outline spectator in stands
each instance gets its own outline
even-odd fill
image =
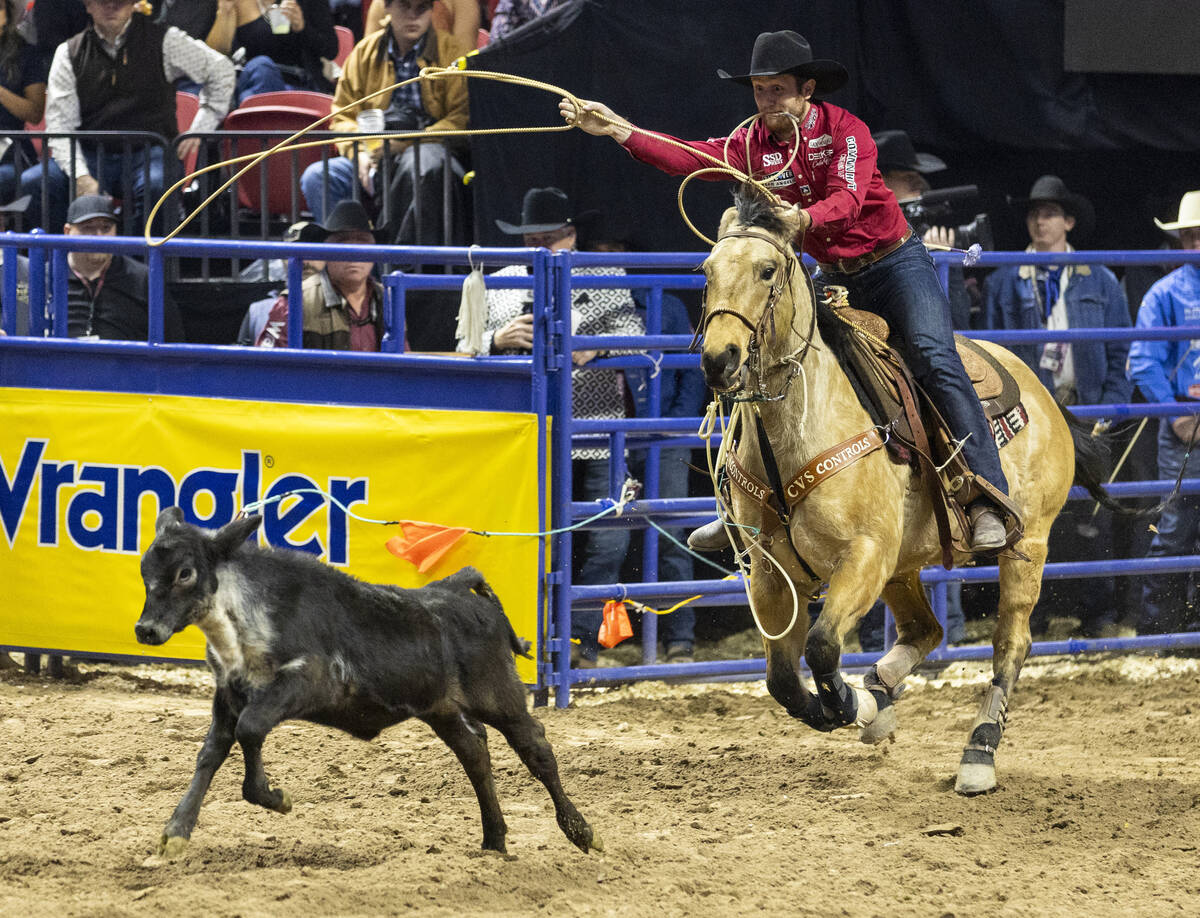
[[[174,25],[242,65],[236,84],[236,104],[240,105],[247,97],[258,93],[291,90],[332,92],[334,86],[325,76],[323,59],[333,60],[337,57],[338,43],[328,0],[179,0],[162,11],[161,23]]]
[[[18,0],[1,0],[0,5],[0,202],[10,202],[15,195],[19,179],[18,168],[20,164],[33,162],[37,156],[29,139],[14,140],[2,137],[6,131],[24,131],[27,124],[37,124],[43,119],[46,93],[46,69],[42,57],[20,34],[17,27],[22,13],[22,7]],[[23,155],[18,164],[18,147]]]
[[[45,59],[47,66],[58,46],[89,26],[90,20],[82,0],[37,0],[27,14],[21,25],[21,30],[28,42],[33,45]]]
[[[881,313],[905,348],[904,357],[962,445],[961,454],[976,478],[967,510],[972,530],[969,546],[978,553],[999,551],[1019,526],[1015,507],[1007,499],[1007,483],[989,425],[954,347],[949,305],[928,252],[912,234],[893,194],[886,188],[876,166],[876,148],[863,123],[851,113],[822,99],[848,82],[849,72],[837,61],[816,59],[806,38],[787,30],[760,34],[754,43],[749,72],[736,76],[718,70],[718,76],[751,87],[760,118],[729,137],[669,144],[635,127],[599,102],[560,100],[560,111],[565,120],[592,134],[611,137],[636,158],[672,174],[689,174],[726,154],[733,166],[766,179],[798,149],[804,150],[805,163],[771,180],[775,195],[795,207],[800,221],[799,241],[820,266],[816,284],[844,286],[861,305]],[[721,520],[715,520],[688,538],[692,547],[717,551],[729,543]]]
[[[200,105],[190,129],[199,132],[216,130],[227,111],[235,77],[232,65],[226,58],[176,28],[154,23],[147,15],[135,14],[133,0],[84,0],[94,24],[58,47],[51,64],[46,106],[46,131],[60,133],[85,130],[154,132],[169,140],[177,136],[176,103],[173,81],[185,76],[201,84]],[[134,147],[127,158],[119,144],[101,148],[96,141],[80,141],[76,150],[68,137],[49,140],[52,157],[44,172],[49,186],[50,214],[39,213],[43,164],[27,169],[21,177],[21,192],[32,194],[31,220],[41,226],[48,217],[50,226],[62,225],[73,179],[75,195],[122,191],[122,170],[129,169],[134,200],[127,203],[141,221],[146,214],[145,197],[156,200],[164,189],[164,151],[162,147]],[[198,148],[199,139],[191,138],[177,146],[181,160]]]
[[[624,370],[625,381],[633,401],[634,412],[638,417],[697,418],[702,414],[707,394],[707,388],[699,369],[659,369],[660,391],[659,410],[653,411],[650,401],[650,371]],[[659,619],[659,635],[666,662],[691,662],[693,658],[695,613],[693,606],[687,605]],[[645,287],[630,289],[640,320],[647,333],[691,336],[693,332],[685,304],[678,297],[665,291],[661,293],[661,322],[658,332],[652,332],[647,317],[651,292]],[[664,446],[659,453],[657,498],[683,498],[689,496],[689,466],[692,462],[692,448]],[[666,582],[694,580],[693,558],[681,545],[660,536],[658,578]],[[621,237],[596,242],[591,248],[597,252],[631,252],[631,245]],[[640,468],[646,459],[639,455],[635,476],[645,480]],[[684,530],[667,530],[677,539],[687,538]]]
[[[68,281],[68,335],[75,338],[147,341],[149,326],[149,291],[148,270],[144,264],[127,256],[95,251],[70,251],[67,258],[71,275]],[[63,233],[70,236],[115,236],[118,222],[112,199],[103,195],[88,194],[76,198],[70,205]],[[164,290],[163,311],[164,341],[183,342],[185,337],[180,312],[170,295]]]
[[[268,296],[250,304],[239,330],[236,343],[241,346],[254,346],[265,327],[272,309],[280,296],[280,290],[271,290]],[[283,259],[271,259],[266,266],[266,274],[272,280],[286,280],[287,270],[287,261]],[[325,269],[325,261],[304,259],[302,263],[302,281]],[[300,221],[287,228],[282,237],[283,242],[298,242],[304,228],[309,225],[309,221]],[[242,272],[248,280],[253,280],[254,274],[249,268],[256,267],[262,273],[262,261],[259,260]]]
[[[1133,341],[1129,356],[1129,376],[1150,402],[1200,401],[1200,355],[1194,340]],[[1142,329],[1196,324],[1200,319],[1200,264],[1182,264],[1151,287],[1140,305],[1136,326]],[[1150,574],[1144,581],[1139,634],[1200,630],[1200,612],[1188,600],[1188,574]],[[1152,558],[1195,554],[1200,533],[1200,497],[1180,496],[1163,510],[1147,556]],[[1173,482],[1179,475],[1186,454],[1200,438],[1200,414],[1189,413],[1161,419],[1158,438],[1158,478]],[[1180,240],[1183,250],[1200,251],[1200,189],[1183,194],[1176,222],[1154,221],[1161,229]]]
[[[564,4],[567,0],[499,0],[493,14],[489,30],[492,41],[497,41],[507,36],[516,29]]]
[[[396,91],[383,93],[364,103],[356,101],[399,82],[416,77],[421,68],[433,65],[446,66],[470,49],[431,25],[433,0],[387,0],[388,28],[369,34],[357,44],[346,61],[335,94],[334,109],[351,106],[329,122],[332,131],[358,132],[357,115],[369,109],[383,109],[385,129],[390,132],[436,131],[465,129],[468,122],[467,80],[443,80],[412,83]],[[300,182],[308,206],[317,221],[336,203],[354,196],[355,184],[362,188],[383,220],[396,227],[396,244],[439,244],[443,238],[443,170],[449,167],[458,178],[465,170],[450,148],[463,148],[463,144],[433,142],[420,144],[419,179],[413,184],[417,150],[412,141],[389,141],[388,150],[393,155],[389,188],[379,188],[385,174],[379,165],[385,149],[381,141],[339,142],[341,156],[307,167]],[[420,195],[421,225],[417,226],[415,200]]]
[[[1058,266],[1009,265],[997,269],[984,281],[985,313],[989,329],[1056,329],[1130,326],[1128,303],[1114,274],[1105,266],[1079,264]],[[1128,403],[1132,389],[1124,371],[1130,344],[1121,340],[1009,345],[1063,405]],[[1024,205],[1031,253],[1064,253],[1076,251],[1067,239],[1085,235],[1093,221],[1093,209],[1086,199],[1069,191],[1060,177],[1047,175],[1036,180]],[[1047,580],[1032,618],[1035,631],[1043,631],[1048,612],[1079,615],[1085,637],[1110,637],[1119,634],[1112,578],[1089,578],[1085,583]],[[1093,515],[1091,503],[1068,503],[1050,531],[1049,561],[1103,560],[1112,554],[1112,518],[1106,510]]]
[[[579,220],[595,216],[594,211],[576,215],[567,195],[555,186],[527,190],[518,223],[496,220],[501,232],[522,237],[525,245],[564,252],[577,248]],[[645,330],[629,289],[580,289],[573,294],[574,332],[583,335],[637,335]],[[533,340],[532,292],[518,289],[494,289],[487,292],[488,312],[485,338],[486,354],[529,353]],[[620,371],[582,368],[598,355],[596,351],[577,351],[572,355],[576,368],[573,372],[573,409],[575,418],[605,419],[625,417],[624,388]],[[629,529],[605,528],[586,533],[582,564],[574,578],[580,584],[605,584],[617,582],[630,542]],[[610,498],[607,447],[590,447],[572,450],[575,499],[593,501]],[[572,649],[572,666],[595,667],[599,648],[597,637],[602,615],[598,607],[573,613],[571,639],[580,641]],[[573,277],[624,274],[622,269],[594,267],[575,269]],[[494,273],[495,277],[527,275],[527,266],[510,266]]]
[[[374,261],[331,261],[305,280],[302,287],[303,329],[303,348],[379,352],[383,336],[383,287],[372,275]],[[362,204],[355,201],[343,201],[334,208],[325,224],[309,223],[299,232],[299,241],[308,242],[367,246],[385,242],[388,230],[375,228]],[[279,296],[256,343],[261,347],[286,347],[288,342],[288,297],[286,293]]]
[[[432,25],[440,31],[452,34],[461,45],[470,48],[475,48],[478,40],[478,32],[481,26],[481,12],[478,0],[434,0]],[[366,22],[365,35],[385,27],[386,8],[385,0],[371,0]]]

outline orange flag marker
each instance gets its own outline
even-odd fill
[[[607,601],[603,610],[603,619],[598,634],[598,642],[603,646],[610,649],[634,634],[623,602]]]
[[[434,524],[405,520],[400,521],[402,535],[393,537],[386,542],[386,547],[390,553],[403,560],[407,560],[416,566],[420,573],[425,573],[440,561],[445,554],[470,530],[464,527],[447,527]]]

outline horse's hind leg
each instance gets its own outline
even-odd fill
[[[1045,538],[1036,539],[1027,537],[1015,546],[1029,558],[1028,562],[1002,556],[999,560],[1000,603],[997,623],[993,638],[993,680],[986,690],[961,759],[955,789],[959,794],[970,795],[991,791],[996,785],[995,754],[1006,725],[1008,700],[1032,644],[1029,623],[1030,615],[1040,593],[1042,572],[1047,550]]]
[[[895,731],[897,724],[893,703],[903,690],[903,680],[941,641],[943,631],[931,608],[919,578],[919,569],[903,574],[886,584],[882,595],[893,614],[897,628],[897,642],[872,668],[864,679],[864,686],[876,700],[878,712],[874,720],[862,729],[860,738],[864,743],[873,744],[882,741]]]

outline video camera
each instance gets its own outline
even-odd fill
[[[978,186],[967,185],[929,191],[919,198],[900,204],[901,208],[916,234],[922,237],[931,226],[949,225],[955,232],[954,246],[967,249],[974,244],[979,244],[982,249],[989,250],[995,246],[989,216],[985,213],[976,213],[970,223],[953,225],[952,218],[961,205],[978,197]]]

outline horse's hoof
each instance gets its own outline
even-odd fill
[[[996,786],[995,766],[990,764],[974,763],[964,763],[960,765],[955,787],[956,793],[965,796],[974,796],[992,791]]]
[[[158,848],[158,854],[163,857],[169,860],[174,860],[181,856],[185,851],[189,842],[187,838],[176,836],[169,836],[163,835]]]
[[[893,736],[898,727],[898,720],[894,706],[890,705],[879,710],[873,720],[861,729],[859,738],[862,743],[872,745],[877,744]]]

